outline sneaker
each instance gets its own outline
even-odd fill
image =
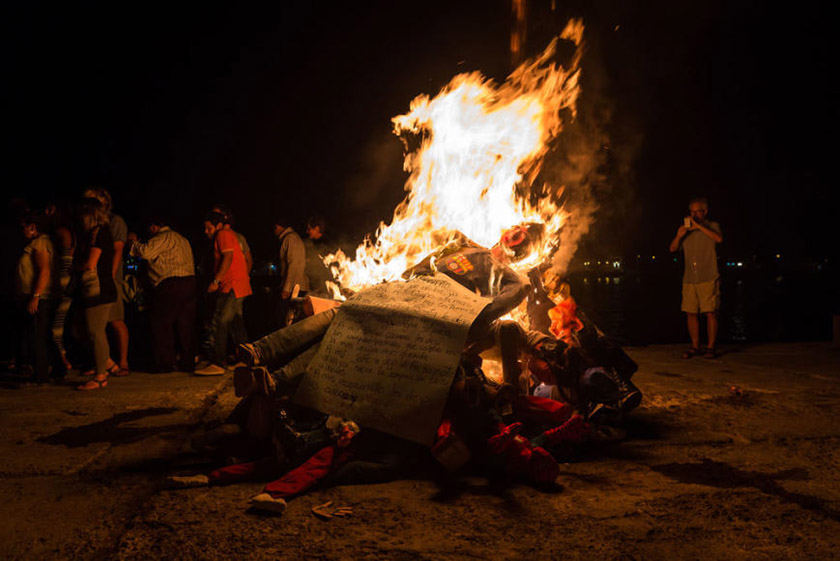
[[[200,368],[196,368],[193,373],[194,375],[203,376],[220,376],[225,374],[226,370],[222,367],[218,365],[211,363],[204,367]]]
[[[245,343],[239,345],[236,352],[236,359],[251,367],[263,365],[263,361],[257,347],[251,343]]]
[[[262,493],[250,499],[249,503],[254,509],[279,514],[285,511],[287,504],[285,500],[281,498],[273,498],[269,493]]]
[[[200,487],[209,485],[209,476],[202,474],[190,476],[170,476],[165,479],[165,487],[171,489],[180,489]]]

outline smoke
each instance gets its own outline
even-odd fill
[[[550,185],[559,186],[553,195],[561,200],[568,216],[560,233],[559,247],[553,256],[551,265],[555,273],[562,276],[568,273],[572,259],[581,246],[598,247],[601,252],[619,252],[629,234],[628,224],[633,224],[629,214],[634,207],[633,166],[641,139],[637,134],[627,136],[617,129],[614,120],[615,104],[609,93],[609,81],[597,47],[587,40],[587,49],[582,61],[581,94],[578,99],[577,118],[567,125],[559,136],[547,157],[541,179]]]

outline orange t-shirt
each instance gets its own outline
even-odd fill
[[[214,244],[215,269],[217,273],[222,261],[223,253],[232,252],[232,262],[227,272],[219,279],[221,283],[219,290],[224,293],[234,290],[234,297],[241,298],[252,294],[246,262],[240,245],[233,231],[229,229],[222,229],[215,235]]]

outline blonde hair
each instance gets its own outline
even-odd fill
[[[105,205],[97,198],[89,197],[84,199],[80,208],[79,219],[84,232],[92,232],[96,229],[109,223],[109,217]]]
[[[104,205],[106,214],[112,210],[112,199],[110,194],[104,187],[88,187],[85,191],[84,196],[87,198],[94,198],[100,201]]]

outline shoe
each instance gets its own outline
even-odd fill
[[[190,476],[170,476],[166,478],[164,485],[165,488],[172,489],[180,489],[200,487],[209,485],[209,476],[202,474]]]
[[[95,378],[90,379],[84,384],[76,387],[76,389],[82,391],[88,391],[101,389],[107,386],[108,382],[108,377],[102,380],[98,380]]]
[[[273,498],[269,493],[262,493],[250,499],[249,503],[254,509],[279,514],[285,511],[287,504],[285,500],[281,498]]]
[[[703,354],[703,357],[709,359],[716,359],[717,355],[716,351],[714,347],[707,347]]]
[[[692,347],[688,350],[684,352],[681,356],[682,359],[689,359],[699,355],[701,351],[697,348]]]
[[[621,377],[613,370],[609,369],[606,374],[614,383],[618,391],[618,397],[617,401],[618,409],[624,414],[628,413],[637,407],[642,402],[642,393],[630,380],[626,380]]]
[[[194,375],[201,376],[220,376],[226,374],[226,369],[218,365],[212,363],[202,368],[196,368],[193,373]]]
[[[276,384],[273,378],[266,368],[260,367],[249,368],[241,365],[234,370],[234,383],[235,395],[238,397],[244,397],[248,395],[254,394],[266,396],[273,396]]]
[[[262,358],[258,349],[254,344],[250,343],[239,344],[236,353],[236,359],[251,367],[264,365]]]

